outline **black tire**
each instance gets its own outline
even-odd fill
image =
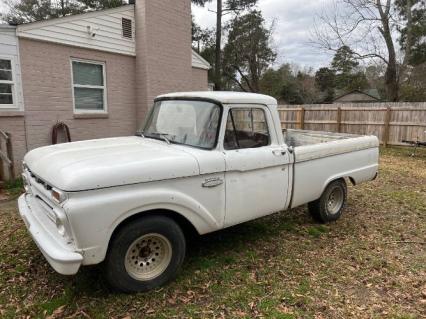
[[[121,291],[129,293],[140,292],[145,292],[161,286],[169,282],[175,278],[184,260],[186,247],[185,237],[179,225],[173,219],[163,216],[157,216],[146,216],[130,222],[118,230],[111,241],[105,261],[104,266],[105,274],[106,278],[112,287]],[[126,253],[128,258],[134,251],[129,248],[138,246],[137,257],[132,256],[131,258],[144,258],[148,256],[139,256],[144,249],[144,253],[154,255],[148,244],[139,243],[144,246],[141,249],[136,243],[140,241],[142,236],[150,236],[151,234],[164,236],[167,240],[167,248],[169,252],[167,261],[163,263],[165,269],[156,277],[149,280],[139,280],[133,277],[126,267],[135,267],[142,269],[139,265],[134,266],[126,262]],[[149,262],[144,263],[142,259],[141,265],[146,266]],[[170,255],[170,246],[171,248],[171,258]],[[149,257],[153,260],[155,258]],[[138,260],[135,264],[140,262]]]
[[[346,183],[344,179],[340,179],[332,182],[328,184],[320,198],[308,204],[309,211],[312,216],[315,220],[319,222],[324,223],[335,221],[340,218],[341,215],[346,204],[347,196],[347,188]],[[338,202],[335,207],[332,205],[329,206],[331,196],[333,196],[333,204],[334,202],[335,194],[340,194],[341,198],[339,198]],[[330,206],[334,207],[330,210]]]

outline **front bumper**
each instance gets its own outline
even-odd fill
[[[74,246],[59,234],[54,223],[48,218],[43,210],[32,195],[24,194],[19,197],[18,203],[19,212],[23,220],[33,239],[48,262],[58,273],[65,275],[72,275],[76,273],[82,263],[83,257],[79,252],[76,252]]]

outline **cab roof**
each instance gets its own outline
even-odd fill
[[[223,104],[257,104],[270,105],[277,106],[277,100],[271,96],[253,93],[239,92],[217,91],[195,91],[193,92],[183,92],[171,93],[158,96],[157,99],[168,98],[201,98],[214,100],[219,102]]]

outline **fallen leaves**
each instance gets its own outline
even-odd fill
[[[143,294],[125,295],[110,291],[104,282],[98,267],[92,269],[83,267],[75,277],[60,276],[51,269],[29,236],[17,214],[15,202],[0,202],[0,317],[31,318],[35,317],[64,318],[90,318],[103,317],[119,319],[146,318],[293,318],[307,317],[319,319],[332,318],[366,318],[423,317],[426,309],[426,256],[423,245],[415,243],[396,243],[402,241],[424,242],[426,235],[426,173],[419,168],[426,167],[426,157],[408,158],[399,154],[389,154],[386,150],[381,159],[381,172],[378,179],[373,182],[350,188],[348,205],[342,219],[326,226],[327,230],[317,237],[309,236],[307,229],[317,228],[303,207],[244,224],[218,233],[198,238],[188,246],[188,257],[183,270],[175,282],[161,289]]]
[[[63,305],[59,307],[53,311],[53,313],[49,316],[47,316],[47,319],[53,319],[60,318],[63,314],[66,307],[66,305]]]

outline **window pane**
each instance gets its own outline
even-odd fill
[[[0,70],[0,80],[5,80],[12,81],[12,72],[10,71]]]
[[[12,84],[8,84],[0,83],[0,93],[12,93]]]
[[[267,126],[264,112],[260,109],[233,109],[231,111],[234,117],[235,124],[238,131],[255,132],[267,133]]]
[[[253,148],[265,146],[269,144],[269,134],[264,111],[260,109],[232,109],[229,113],[227,121],[224,143],[225,149],[230,149]]]
[[[103,110],[104,101],[103,100],[103,89],[83,88],[74,88],[75,108],[78,110]]]
[[[0,69],[12,70],[11,69],[11,62],[10,60],[0,59]]]
[[[0,104],[13,104],[13,101],[12,94],[0,94]]]
[[[74,84],[87,85],[99,86],[103,86],[103,67],[102,65],[87,63],[72,61],[73,69],[73,80]]]

